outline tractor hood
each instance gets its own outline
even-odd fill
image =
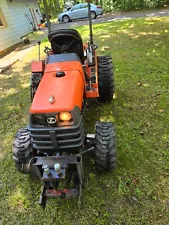
[[[33,100],[32,105],[30,109],[30,113],[34,114],[43,113],[50,113],[66,111],[71,111],[77,105],[81,110],[82,105],[84,90],[84,78],[81,64],[78,62],[63,62],[61,63],[57,63],[47,64],[45,72],[39,85]]]

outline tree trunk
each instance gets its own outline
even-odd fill
[[[100,0],[100,5],[103,6],[103,0]]]
[[[140,8],[143,9],[144,7],[144,0],[140,0]]]
[[[49,17],[48,8],[47,1],[45,0],[43,0],[44,8],[45,13],[48,27],[48,30],[50,33],[51,29],[51,25]]]

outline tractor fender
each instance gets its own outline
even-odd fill
[[[40,72],[44,72],[44,66],[45,68],[43,61],[33,61],[31,64],[31,69],[32,73]]]

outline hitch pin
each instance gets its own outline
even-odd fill
[[[51,174],[50,170],[47,164],[46,166],[45,164],[44,168],[44,172],[48,175],[46,176],[50,176]]]
[[[59,163],[55,163],[54,166],[55,171],[59,174],[61,173],[60,168],[60,164]]]

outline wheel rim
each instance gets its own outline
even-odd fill
[[[91,12],[91,18],[94,19],[95,19],[95,13],[93,12]]]
[[[67,23],[68,21],[69,23],[69,19],[66,15],[63,19],[63,21]]]

